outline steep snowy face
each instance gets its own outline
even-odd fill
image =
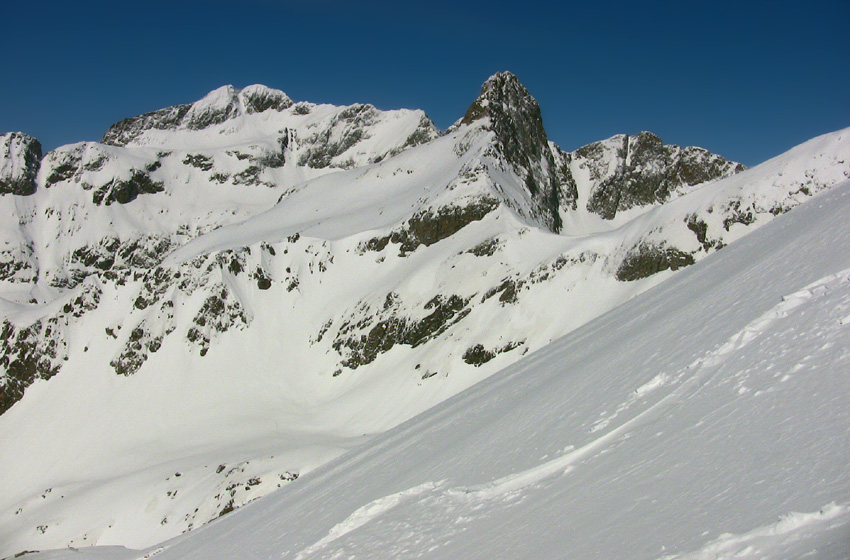
[[[15,195],[29,195],[34,193],[36,189],[36,179],[42,155],[41,145],[35,138],[16,132],[0,134],[0,195],[8,194]]]
[[[377,434],[436,404],[630,298],[845,177],[850,137],[845,131],[817,139],[772,162],[723,180],[684,188],[686,182],[735,170],[696,150],[666,147],[644,134],[622,155],[623,136],[602,143],[605,149],[565,153],[546,139],[538,105],[512,74],[498,74],[486,83],[466,117],[441,136],[421,111],[380,111],[369,105],[342,107],[291,102],[283,93],[263,87],[220,88],[198,102],[122,121],[106,134],[110,143],[80,143],[56,149],[43,159],[34,196],[0,196],[3,212],[14,218],[0,228],[0,310],[3,336],[0,342],[0,457],[18,457],[3,467],[18,484],[4,496],[0,512],[0,556],[26,549],[114,542],[140,547],[194,528],[289,481],[361,442],[365,434]],[[643,198],[608,219],[586,208],[594,190],[609,177],[623,177],[622,192],[642,173],[667,178],[668,194]]]

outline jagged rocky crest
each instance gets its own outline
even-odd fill
[[[561,229],[560,207],[563,201],[568,207],[573,205],[577,195],[575,184],[571,183],[562,165],[557,165],[544,128],[539,104],[513,74],[506,72],[494,75],[483,84],[480,96],[473,102],[460,122],[468,125],[486,118],[489,122],[487,126],[494,132],[497,148],[501,154],[516,170],[535,205],[534,216],[552,231],[557,232]]]
[[[253,85],[240,90],[230,86],[224,86],[210,93],[202,99],[192,104],[173,106],[120,121],[109,128],[102,139],[103,144],[115,146],[127,146],[140,136],[144,131],[152,129],[162,130],[177,129],[201,130],[245,114],[261,113],[268,110],[282,111],[294,105],[292,101],[284,92],[259,85]]]
[[[642,132],[637,135],[620,135],[603,142],[594,143],[581,148],[575,152],[575,156],[585,161],[592,177],[597,181],[588,200],[587,209],[606,219],[613,219],[618,213],[632,208],[666,202],[681,188],[729,176],[745,169],[742,164],[728,161],[701,148],[691,147],[683,148],[673,145],[664,145],[659,137],[649,132]],[[611,165],[611,152],[615,154]]]

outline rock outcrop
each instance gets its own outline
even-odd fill
[[[42,149],[39,141],[32,137],[19,132],[13,132],[0,135],[0,195],[8,194],[25,196],[33,194],[37,189],[36,180],[42,156]]]
[[[682,188],[732,175],[746,169],[742,164],[732,162],[701,148],[693,147],[681,148],[675,145],[664,145],[659,137],[649,132],[642,132],[636,135],[619,135],[605,141],[590,144],[579,149],[572,155],[579,164],[588,168],[592,184],[586,209],[606,219],[612,219],[620,212],[638,207],[665,203]]]

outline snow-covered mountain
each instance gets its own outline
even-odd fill
[[[198,526],[279,487],[478,382],[655,285],[809,198],[850,177],[850,131],[819,137],[750,171],[698,148],[666,146],[654,135],[619,136],[567,153],[547,140],[538,104],[513,75],[493,75],[461,120],[441,134],[421,111],[380,111],[368,105],[341,107],[292,102],[284,93],[261,86],[220,88],[198,102],[127,119],[109,128],[102,142],[64,146],[42,157],[37,141],[17,133],[4,135],[0,204],[9,217],[0,231],[0,311],[3,315],[0,471],[10,483],[0,502],[0,556],[30,549],[101,544],[145,547]]]
[[[844,560],[850,552],[850,405],[850,220],[850,180],[727,248],[463,392],[258,501],[204,527],[141,551],[112,546],[58,551],[31,556],[47,560],[201,559],[422,558],[620,558],[681,560],[810,558]]]

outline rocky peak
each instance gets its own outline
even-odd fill
[[[36,180],[42,156],[42,149],[38,140],[20,132],[13,132],[0,135],[0,194],[25,195],[33,194],[36,190]]]
[[[292,106],[293,102],[284,92],[276,89],[268,88],[267,86],[256,84],[244,88],[239,92],[239,96],[245,109],[248,114],[261,113],[269,110],[282,111]]]
[[[558,231],[561,226],[559,211],[562,188],[562,181],[546,136],[539,104],[513,74],[508,71],[491,76],[482,86],[480,95],[469,108],[460,124],[472,124],[485,118],[489,119],[487,127],[494,132],[500,152],[520,176],[536,208],[536,218],[552,231]]]
[[[681,148],[675,145],[665,145],[657,135],[645,131],[635,135],[618,135],[605,141],[593,143],[577,150],[575,154],[580,166],[589,168],[593,184],[586,209],[606,219],[613,219],[618,213],[635,207],[652,205],[664,203],[685,187],[728,176],[746,169],[742,164],[732,162],[701,148],[693,147]]]
[[[123,120],[111,126],[102,139],[102,143],[117,146],[125,146],[138,138],[147,130],[170,130],[175,129],[202,130],[246,114],[262,113],[268,110],[282,111],[292,106],[292,101],[284,92],[261,85],[252,85],[240,90],[231,85],[226,85],[214,90],[196,102],[186,105],[177,105]]]
[[[523,151],[538,158],[545,148],[547,140],[539,104],[513,74],[505,72],[492,75],[482,86],[480,95],[470,106],[462,120],[462,124],[469,124],[489,116],[490,126],[500,139],[516,151]],[[524,144],[521,148],[518,143]]]
[[[227,85],[214,90],[201,99],[193,103],[181,122],[181,127],[197,130],[201,130],[213,125],[222,123],[241,114],[241,110],[236,88],[231,85]]]

